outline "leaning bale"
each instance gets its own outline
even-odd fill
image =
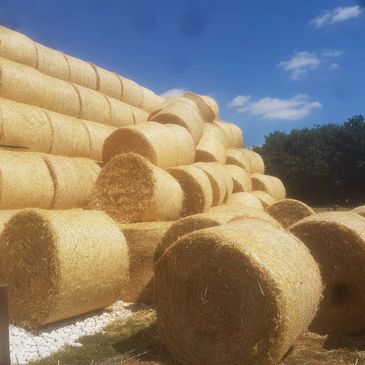
[[[206,103],[206,100],[201,97],[203,96],[190,92],[183,94],[184,97],[193,101],[196,105],[203,120],[208,123],[213,121],[216,117],[217,116],[209,104]]]
[[[143,106],[143,97],[144,99],[143,91],[140,85],[139,85],[135,82],[134,81],[122,76],[118,75],[119,78],[122,85],[122,96],[121,100],[126,103],[134,106],[138,108],[142,108]]]
[[[47,164],[53,180],[55,191],[51,207],[53,209],[59,209],[82,208],[86,207],[89,201],[100,168],[95,162],[88,159],[80,158],[73,158],[61,156],[44,155],[44,159]]]
[[[315,214],[315,211],[310,207],[304,203],[300,201],[293,199],[285,199],[276,202],[267,208],[266,207],[266,212],[270,214],[274,218],[281,223],[284,228],[286,228],[306,217],[310,216]]]
[[[160,108],[165,101],[165,100],[162,96],[157,95],[151,90],[145,87],[141,86],[143,97],[143,104],[142,109],[149,113],[154,111],[155,110]]]
[[[233,148],[231,148],[227,150],[226,161],[227,164],[239,166],[249,173],[251,173],[252,172],[251,161],[249,157],[245,154],[243,153],[241,149]]]
[[[120,79],[117,74],[100,67],[95,66],[95,71],[96,69],[98,83],[97,87],[97,91],[98,91],[108,96],[121,101],[122,95],[122,85]]]
[[[121,229],[127,241],[129,254],[129,279],[123,288],[121,299],[128,302],[141,302],[147,304],[152,304],[153,300],[153,262],[155,251],[167,230],[171,227],[172,222],[144,222],[142,223],[134,223],[121,225]]]
[[[346,212],[327,212],[310,216],[289,227],[289,230],[306,244],[314,258],[318,262],[325,287],[324,292],[324,298],[315,319],[312,324],[312,330],[325,334],[349,334],[364,330],[365,326],[364,310],[365,306],[365,283],[363,279],[365,275],[365,219],[357,214]]]
[[[131,126],[120,128],[115,131],[106,139],[103,149],[103,159],[104,163],[108,162],[114,157],[119,154],[133,152],[144,157],[157,166],[162,168],[190,164],[194,161],[195,153],[194,143],[192,137],[186,129],[177,125],[167,124],[163,125],[155,122],[146,122]]]
[[[320,298],[322,286],[318,267],[304,245],[292,235],[265,222],[257,220],[247,220],[202,230],[186,235],[178,241],[164,254],[155,267],[155,304],[157,315],[157,328],[163,342],[177,360],[185,364],[209,365],[234,364],[277,365],[294,342],[306,329],[315,315]]]
[[[0,174],[1,178],[0,191],[0,209],[20,209],[33,207],[49,209],[51,205],[54,195],[54,186],[50,172],[41,154],[26,152],[22,152],[0,151]]]
[[[356,213],[364,217],[365,219],[365,204],[364,206],[360,206],[352,210],[353,213]]]
[[[167,170],[179,183],[184,194],[182,216],[186,216],[199,213],[206,211],[212,207],[213,196],[212,187],[206,174],[199,168],[192,165],[185,166],[180,166],[167,169]]]
[[[255,173],[251,175],[252,187],[253,191],[257,190],[266,192],[270,195],[276,200],[281,200],[286,198],[286,191],[284,186],[282,182],[279,178],[272,176]]]
[[[273,197],[267,193],[263,191],[252,191],[251,194],[252,194],[258,198],[261,202],[264,208],[266,208],[275,203],[276,200]]]
[[[264,162],[262,158],[259,154],[252,150],[247,148],[237,148],[236,150],[240,151],[240,153],[244,155],[250,162],[251,169],[251,173],[255,173],[264,174],[265,171],[265,167]]]
[[[91,89],[96,90],[98,82],[95,66],[90,63],[71,56],[69,55],[65,55],[69,65],[70,73],[70,77],[69,81],[74,83]]]
[[[120,298],[123,283],[126,281],[128,273],[128,249],[125,238],[115,223],[105,213],[98,211],[69,210],[63,211],[26,210],[13,216],[6,226],[0,238],[0,249],[8,248],[5,253],[7,264],[6,276],[9,287],[9,311],[11,323],[32,328],[75,316],[109,306]]]
[[[262,204],[259,198],[258,198],[254,195],[248,192],[238,192],[233,194],[227,199],[226,204],[226,205],[231,206],[245,208],[252,208],[260,210],[264,209]]]
[[[153,165],[146,159],[134,153],[115,156],[102,170],[97,179],[89,207],[93,209],[99,209],[104,210],[112,217],[121,223],[125,223],[149,221],[168,221],[177,219],[180,215],[182,207],[183,197],[183,193],[179,184],[169,173]]]
[[[249,174],[242,168],[238,166],[234,165],[225,165],[225,167],[231,177],[233,181],[233,193],[242,192],[250,192],[252,189],[251,179]]]
[[[230,142],[229,147],[233,148],[237,147],[238,148],[242,147],[244,144],[244,139],[242,131],[238,126],[232,123],[221,121],[223,120],[217,120],[213,122],[220,127],[223,130],[227,137]]]

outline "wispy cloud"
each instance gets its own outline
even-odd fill
[[[310,21],[310,25],[316,28],[320,28],[330,24],[340,23],[359,16],[363,11],[362,7],[358,6],[342,7],[338,7],[334,9],[324,11],[319,15]]]
[[[170,97],[174,97],[181,96],[187,92],[187,89],[183,88],[172,88],[174,89],[170,89],[161,94],[162,97],[166,97],[166,98]]]
[[[232,99],[232,100],[228,105],[229,108],[234,109],[239,113],[246,113],[250,115],[270,120],[298,120],[304,118],[310,114],[313,110],[318,109],[323,105],[317,101],[310,101],[309,96],[305,94],[300,94],[288,99],[273,98],[271,97],[265,97],[256,101],[252,99],[250,95],[239,95]]]
[[[322,65],[327,63],[330,59],[337,58],[342,56],[342,52],[333,48],[328,50],[324,50],[318,53],[315,52],[297,51],[287,60],[280,62],[277,66],[286,72],[290,73],[291,78],[294,82],[302,79],[311,71],[318,69]]]

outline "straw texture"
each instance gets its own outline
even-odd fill
[[[270,195],[276,200],[281,200],[286,198],[286,191],[284,186],[281,180],[273,176],[255,173],[251,175],[252,186],[252,190],[257,190],[266,192]]]
[[[134,124],[143,123],[148,121],[148,118],[149,114],[143,110],[139,108],[132,106],[131,106],[134,122]]]
[[[65,55],[69,65],[70,73],[70,77],[69,81],[82,86],[95,90],[97,89],[98,82],[98,78],[95,67],[92,64],[71,56],[69,55]]]
[[[352,212],[359,214],[365,218],[365,204],[364,206],[360,206],[352,210]]]
[[[116,224],[104,212],[75,210],[60,211],[26,210],[13,216],[6,226],[0,239],[0,249],[9,248],[4,254],[7,256],[7,280],[9,284],[9,306],[11,323],[27,327],[36,327],[78,315],[110,305],[120,297],[122,286],[128,276],[128,248],[124,237]]]
[[[251,179],[249,174],[242,168],[238,166],[234,165],[225,165],[227,171],[231,177],[233,181],[233,193],[242,192],[250,192],[252,189]]]
[[[157,95],[151,90],[147,88],[141,86],[143,97],[143,104],[142,109],[149,113],[154,111],[157,109],[161,108],[162,104],[166,101],[165,100],[164,98],[158,95]]]
[[[266,208],[275,203],[276,200],[270,195],[267,193],[263,191],[252,191],[251,194],[252,194],[258,198],[259,198],[264,208]]]
[[[117,74],[100,67],[96,66],[95,65],[95,69],[97,74],[98,83],[97,90],[105,95],[109,96],[118,100],[121,100],[123,91],[122,89],[122,85],[119,78]]]
[[[306,244],[314,258],[318,262],[325,287],[324,292],[324,298],[317,314],[311,326],[312,330],[325,334],[350,334],[365,329],[364,309],[365,305],[365,290],[363,278],[365,274],[365,219],[357,214],[346,212],[331,212],[329,213],[321,213],[308,217],[289,227],[290,231]]]
[[[125,103],[110,97],[104,96],[110,108],[110,120],[106,124],[116,127],[120,127],[128,125],[131,125],[135,123],[135,119],[134,110],[135,108]],[[144,117],[147,119],[147,116]]]
[[[254,220],[248,220],[202,230],[187,235],[173,245],[158,262],[155,268],[155,302],[158,332],[169,351],[183,364],[240,364],[273,365],[278,363],[293,343],[306,329],[315,314],[321,294],[321,280],[317,265],[303,244],[292,235],[265,222]]]
[[[180,215],[183,201],[183,193],[179,184],[169,173],[153,165],[146,159],[136,154],[131,153],[115,156],[102,170],[98,176],[89,207],[92,209],[99,209],[104,210],[112,217],[121,223],[126,223],[146,221],[168,221],[177,219]]]
[[[144,101],[142,87],[135,82],[125,77],[118,75],[119,78],[122,85],[122,98],[121,100],[128,104],[132,105],[138,108],[142,108]]]
[[[236,150],[238,151],[247,158],[250,162],[251,169],[251,173],[255,173],[264,174],[265,171],[265,167],[264,162],[261,156],[257,153],[252,150],[245,148],[237,148]]]
[[[216,117],[217,116],[211,107],[206,101],[207,99],[202,98],[202,96],[195,93],[189,92],[183,95],[184,97],[193,101],[196,105],[203,120],[208,123],[213,121]],[[212,100],[214,99],[209,98]]]
[[[235,165],[240,167],[244,169],[249,173],[251,173],[252,169],[251,164],[251,159],[240,149],[235,148],[231,148],[227,150],[226,164]]]
[[[310,207],[304,203],[300,201],[293,199],[283,199],[285,200],[278,201],[266,208],[266,212],[268,213],[279,222],[281,223],[284,228],[286,228],[306,217],[315,214],[315,211]]]
[[[228,199],[227,198],[226,205],[231,206],[245,208],[252,208],[260,210],[264,209],[262,204],[259,198],[258,198],[254,195],[248,192],[240,192],[232,194]]]
[[[232,123],[221,121],[223,120],[215,120],[214,123],[220,127],[224,132],[226,135],[227,140],[228,139],[229,143],[228,147],[235,148],[235,147],[239,148],[243,146],[244,144],[244,139],[242,131],[239,127]]]

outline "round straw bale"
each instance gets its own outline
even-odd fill
[[[212,188],[213,198],[212,202],[212,206],[220,205],[224,200],[227,194],[226,179],[222,171],[219,167],[217,163],[207,163],[200,162],[192,165],[199,168],[205,172],[209,179]]]
[[[261,202],[264,208],[266,208],[275,203],[276,200],[270,195],[267,193],[263,191],[252,191],[251,194],[257,197]]]
[[[250,161],[251,171],[251,173],[255,173],[264,174],[265,170],[265,167],[264,162],[261,156],[257,153],[247,148],[235,148],[236,152],[237,151],[247,159]]]
[[[266,192],[270,195],[276,200],[281,200],[286,198],[286,191],[284,186],[282,182],[279,178],[272,176],[255,173],[251,174],[252,190],[257,190]]]
[[[0,144],[22,147],[25,147],[30,151],[49,152],[52,141],[52,130],[48,118],[40,108],[23,104],[0,98]]]
[[[45,162],[41,154],[26,152],[22,152],[0,151],[0,192],[1,196],[0,201],[0,209],[19,209],[33,207],[46,208],[50,208],[54,195],[54,186],[51,175]]]
[[[142,91],[143,95],[143,104],[142,109],[146,111],[147,112],[152,112],[157,109],[161,107],[165,100],[164,98],[158,95],[157,95],[151,90],[147,88],[141,86]]]
[[[249,157],[239,149],[233,148],[227,150],[227,152],[226,163],[229,164],[238,166],[244,169],[249,173],[251,173],[252,169],[251,165],[251,161]]]
[[[219,107],[217,101],[213,98],[209,96],[205,95],[200,95],[200,96],[208,106],[212,109],[215,116],[216,117],[218,117],[220,112]]]
[[[242,131],[239,127],[232,123],[221,121],[223,120],[217,120],[213,122],[220,127],[225,133],[227,137],[230,142],[229,147],[233,148],[238,147],[242,147],[244,143],[244,140]]]
[[[44,155],[44,159],[48,166],[53,179],[55,191],[51,207],[53,209],[58,209],[81,208],[86,207],[89,201],[100,167],[94,162],[90,160],[81,158],[73,158],[61,156]]]
[[[259,198],[258,198],[254,195],[248,192],[240,192],[232,194],[227,200],[226,203],[229,206],[235,206],[244,208],[249,207],[247,208],[252,208],[260,210],[264,209],[262,204]]]
[[[357,214],[346,212],[327,212],[310,216],[289,227],[289,230],[305,243],[319,265],[325,287],[324,292],[324,297],[316,317],[311,326],[314,331],[325,334],[350,334],[365,329],[364,309],[365,305],[365,283],[362,279],[365,275],[365,219]]]
[[[59,79],[68,81],[70,77],[70,71],[68,62],[66,58],[63,53],[45,46],[36,42],[34,42],[37,52],[38,58],[37,69],[41,72],[48,75]]]
[[[110,120],[106,124],[116,127],[120,127],[128,125],[132,125],[135,123],[134,110],[135,108],[121,101],[105,96],[106,99],[110,107]]]
[[[257,220],[245,220],[218,227],[214,227],[198,231],[185,236],[175,243],[163,256],[155,266],[155,302],[158,332],[163,342],[176,359],[185,364],[240,364],[277,365],[294,342],[307,328],[314,316],[320,299],[322,286],[318,267],[304,245],[292,235],[265,222]]]
[[[70,72],[70,76],[69,80],[75,84],[79,85],[95,90],[97,90],[98,78],[95,67],[92,64],[71,56],[69,55],[65,55],[69,65]]]
[[[234,165],[228,165],[230,164],[226,165],[225,166],[233,181],[233,193],[240,192],[250,192],[252,189],[251,179],[249,174],[242,168],[238,166]]]
[[[315,211],[310,207],[304,203],[300,201],[293,199],[286,199],[275,202],[266,209],[267,214],[268,213],[279,222],[281,223],[284,228],[286,228],[306,217],[315,214]]]
[[[143,108],[144,98],[143,92],[141,86],[132,80],[129,79],[120,75],[118,75],[119,78],[122,85],[122,98],[121,100],[126,103],[134,106],[138,108]]]
[[[200,213],[206,211],[212,207],[213,196],[212,187],[206,174],[199,168],[192,165],[185,166],[180,166],[167,169],[168,172],[177,180],[181,187],[184,194],[183,207],[181,214],[183,216]]]
[[[194,143],[191,136],[187,130],[180,126],[167,124],[163,125],[155,122],[146,122],[131,126],[120,128],[115,131],[106,139],[103,149],[103,160],[105,164],[118,154],[133,152],[144,157],[157,166],[162,168],[189,164],[194,161],[195,154]]]
[[[142,221],[168,221],[177,219],[180,215],[183,199],[183,193],[179,184],[169,173],[155,166],[146,159],[134,153],[115,156],[102,170],[98,176],[91,199],[90,208],[105,210],[108,214],[121,223],[126,223]]]
[[[355,213],[359,214],[365,218],[365,204],[364,206],[360,206],[352,210],[353,213]]]
[[[112,72],[100,67],[95,66],[96,72],[98,76],[98,85],[97,90],[102,93],[108,96],[116,99],[121,101],[122,95],[122,85],[120,79],[116,73]]]
[[[196,156],[195,161],[200,162],[218,162],[225,165],[226,159],[226,148],[217,140],[210,138],[206,138],[203,136],[199,142],[196,148]]]
[[[43,108],[64,114],[78,117],[80,112],[80,104],[78,95],[73,86],[69,83],[43,74],[33,68],[0,58],[0,95],[5,98],[13,100],[27,104],[36,105]]]
[[[211,122],[215,119],[216,115],[212,109],[200,95],[190,92],[183,94],[184,97],[193,101],[194,101],[197,107],[202,118],[205,122]]]
[[[142,302],[148,304],[152,304],[153,300],[153,263],[155,251],[167,230],[172,226],[173,222],[144,222],[142,223],[134,223],[121,225],[121,229],[127,241],[129,254],[129,280],[123,288],[121,299],[128,302]]]
[[[0,56],[13,61],[33,67],[37,67],[37,52],[34,44],[32,40],[26,36],[20,33],[7,28],[3,26],[0,26]]]
[[[136,124],[143,123],[148,121],[148,113],[141,109],[136,107],[131,106],[132,111],[134,119],[134,124]]]
[[[123,283],[128,277],[128,249],[125,238],[113,220],[104,213],[99,211],[69,210],[63,211],[26,210],[13,216],[6,226],[0,239],[1,247],[7,247],[7,281],[9,285],[9,310],[11,323],[31,328],[36,327],[109,306],[120,298]]]
[[[90,138],[90,154],[88,157],[93,160],[102,161],[102,156],[103,146],[105,141],[116,129],[116,128],[98,123],[89,121],[84,121],[85,127],[87,128]]]

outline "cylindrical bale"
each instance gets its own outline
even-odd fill
[[[59,79],[68,81],[70,78],[70,71],[68,62],[65,56],[62,52],[56,50],[45,46],[34,41],[35,46],[37,49],[38,60],[37,65],[37,69],[41,72],[45,74]]]
[[[7,28],[3,26],[0,26],[0,56],[18,63],[24,64],[32,67],[36,67],[38,58],[36,49],[34,44],[32,40],[26,36],[13,30]]]
[[[6,226],[0,238],[0,247],[6,247],[7,265],[6,275],[9,286],[9,311],[11,323],[31,328],[40,326],[109,306],[120,298],[123,283],[127,280],[128,270],[128,249],[125,238],[117,224],[103,212],[97,211],[71,210],[61,211],[25,210],[13,216]]]
[[[167,124],[163,125],[155,122],[146,122],[131,126],[120,128],[115,131],[106,139],[103,149],[103,159],[104,163],[108,162],[114,157],[119,154],[133,152],[144,157],[157,166],[162,168],[190,164],[194,161],[195,154],[194,143],[191,136],[187,130],[180,126]]]
[[[227,152],[226,163],[229,164],[238,166],[244,169],[249,173],[251,173],[252,172],[251,161],[249,157],[239,149],[233,148],[231,148],[227,150]]]
[[[259,198],[249,192],[240,192],[232,194],[227,200],[225,205],[232,206],[246,208],[246,207],[255,209],[262,210],[264,209],[262,204]]]
[[[70,72],[70,76],[69,80],[75,84],[79,85],[95,90],[97,89],[98,79],[95,67],[90,63],[71,56],[69,55],[65,55],[69,65]]]
[[[33,207],[49,209],[51,205],[54,195],[54,186],[52,178],[46,163],[44,161],[41,154],[25,152],[0,151],[0,209],[20,209]]]
[[[142,109],[149,113],[161,107],[165,100],[164,98],[156,94],[151,90],[145,87],[141,87],[143,95],[143,104]]]
[[[0,144],[21,147],[26,147],[29,151],[42,152],[49,152],[52,141],[52,131],[50,123],[47,117],[40,108],[19,103],[5,99],[0,98],[0,129],[1,133],[0,138]]]
[[[310,216],[315,214],[315,211],[310,207],[304,203],[300,201],[293,199],[285,199],[276,202],[268,207],[265,211],[268,213],[279,222],[281,223],[284,228],[286,228],[306,217]]]
[[[353,213],[356,213],[364,217],[365,219],[365,204],[364,206],[360,206],[352,210]]]
[[[164,170],[155,166],[146,159],[134,153],[115,156],[102,170],[98,176],[89,207],[93,209],[99,209],[104,210],[112,217],[121,223],[125,223],[149,221],[168,221],[175,220],[180,216],[183,200],[183,192],[178,182],[168,173]]]
[[[204,130],[204,122],[200,115],[197,107],[194,102],[188,99],[184,98],[179,98],[171,101],[167,101],[165,106],[162,109],[150,114],[148,120],[157,122],[162,123],[177,124],[188,129],[192,136],[196,145],[198,144],[203,134]]]
[[[143,92],[141,86],[132,80],[129,79],[120,75],[117,76],[121,79],[120,80],[122,85],[122,96],[121,100],[126,103],[134,106],[138,108],[143,108],[144,98]]]
[[[216,117],[218,117],[220,112],[218,103],[217,102],[215,99],[207,95],[200,95],[200,96],[207,105],[212,109],[215,116]]]
[[[117,129],[113,127],[94,122],[88,121],[83,121],[88,131],[90,138],[90,146],[91,146],[89,158],[98,161],[102,161],[102,156],[103,146],[106,139]]]
[[[216,115],[212,109],[200,95],[190,92],[189,92],[182,95],[186,98],[191,100],[195,102],[196,105],[203,120],[208,123],[213,121],[216,117]]]
[[[148,113],[141,109],[133,106],[131,106],[132,111],[134,120],[134,124],[144,123],[148,121]]]
[[[73,158],[61,156],[44,155],[44,159],[47,164],[53,180],[55,191],[51,207],[53,209],[59,209],[82,208],[86,207],[89,201],[100,168],[95,162],[88,159],[80,158]]]
[[[121,101],[105,96],[106,99],[109,104],[110,108],[110,120],[107,124],[116,127],[120,127],[128,125],[132,125],[135,124],[135,120],[134,111],[135,108]]]
[[[228,147],[235,148],[239,148],[243,146],[244,144],[244,140],[243,133],[240,127],[239,127],[232,123],[226,122],[221,120],[217,120],[213,122],[220,127],[225,133],[227,137],[230,142],[230,146]]]
[[[284,186],[282,182],[279,178],[272,176],[255,173],[251,174],[252,188],[253,191],[257,190],[266,192],[270,195],[276,200],[281,200],[286,198],[286,191]]]
[[[256,219],[263,220],[276,226],[279,227],[281,226],[270,216],[262,211],[248,208],[246,209],[231,208],[226,206],[218,206],[206,212],[186,217],[181,219],[173,224],[166,232],[160,243],[157,247],[155,252],[154,261],[156,263],[173,243],[183,236],[191,232],[215,226],[223,225],[236,220],[247,219]]]
[[[97,90],[105,95],[116,99],[121,101],[122,95],[122,85],[120,79],[116,73],[112,72],[100,67],[95,66],[96,72],[98,76],[98,83]]]
[[[167,169],[167,170],[179,183],[184,194],[182,216],[186,216],[199,213],[206,211],[212,207],[213,196],[212,187],[206,174],[199,168],[192,165],[185,166],[180,166]]]
[[[0,58],[0,96],[9,99],[23,103],[34,105],[63,114],[79,117],[80,112],[80,102],[77,92],[71,84],[66,81],[59,80],[41,73],[33,68]]]
[[[365,326],[364,310],[365,306],[365,283],[362,279],[365,275],[365,219],[357,214],[346,212],[327,212],[310,216],[289,227],[289,230],[304,242],[319,265],[324,283],[324,297],[318,312],[312,324],[311,329],[317,332],[325,334],[349,334],[364,330]]]
[[[247,171],[240,167],[235,165],[228,165],[230,164],[226,165],[225,166],[233,181],[233,193],[242,192],[250,192],[252,189],[251,179],[249,173],[248,175]]]
[[[155,265],[155,304],[157,315],[157,330],[163,342],[176,359],[184,364],[208,365],[237,364],[277,365],[297,338],[305,331],[315,315],[321,295],[322,286],[318,266],[304,245],[292,235],[265,222],[257,220],[246,220],[217,227],[209,228],[186,235],[174,244]]]
[[[259,198],[264,208],[266,208],[275,203],[276,200],[269,194],[263,191],[253,191],[250,193]]]
[[[52,143],[49,152],[50,154],[67,156],[72,157],[89,157],[91,152],[90,137],[84,122],[80,119],[45,110],[45,112],[50,122],[52,130]]]
[[[156,247],[158,247],[164,235],[173,223],[171,222],[145,222],[141,223],[134,223],[121,225],[121,229],[127,241],[129,254],[129,279],[123,287],[121,298],[123,301],[149,304],[153,304],[153,263]]]
[[[213,198],[212,202],[212,206],[214,206],[222,204],[226,196],[227,192],[226,182],[226,178],[219,167],[217,163],[209,163],[199,162],[192,165],[199,168],[205,172],[209,179],[212,188]]]
[[[251,173],[255,173],[264,174],[265,171],[265,167],[264,162],[262,158],[259,154],[254,151],[247,148],[237,148],[236,150],[238,151],[248,159],[249,159],[251,167]]]

